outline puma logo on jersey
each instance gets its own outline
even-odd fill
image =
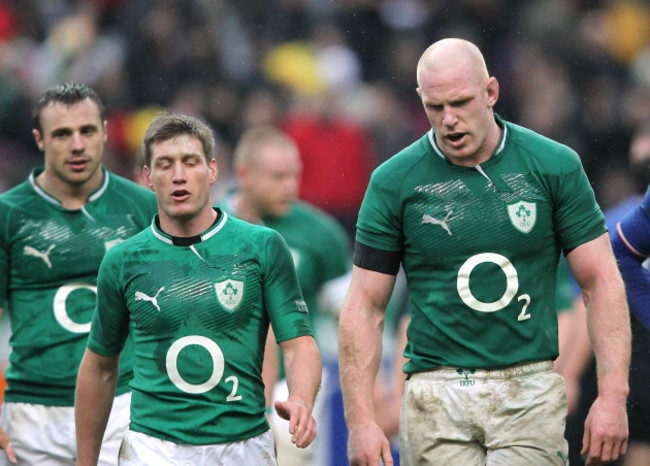
[[[24,254],[29,256],[38,257],[44,261],[48,268],[52,269],[52,264],[49,258],[50,253],[55,246],[56,245],[51,245],[45,252],[41,252],[30,246],[24,246]]]
[[[422,220],[422,224],[431,224],[441,226],[449,235],[453,235],[452,234],[448,225],[448,221],[453,211],[449,211],[443,220],[440,220],[426,214],[423,215]]]
[[[164,290],[164,287],[161,287],[155,296],[151,297],[142,292],[138,291],[136,291],[135,296],[136,301],[138,300],[142,300],[151,302],[156,308],[160,313],[160,308],[158,303],[157,300],[158,295]]]

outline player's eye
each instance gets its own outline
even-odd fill
[[[58,130],[51,133],[51,134],[53,138],[61,139],[67,137],[71,134],[71,132],[66,130]]]
[[[93,126],[87,126],[89,127],[84,127],[81,129],[81,133],[85,135],[91,135],[97,132],[97,128]]]

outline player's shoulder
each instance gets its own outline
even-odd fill
[[[569,146],[529,129],[511,122],[503,122],[507,132],[506,138],[507,150],[512,150],[517,152],[519,156],[527,157],[551,169],[566,168],[581,164],[580,158],[577,152]]]
[[[152,246],[158,242],[153,233],[151,225],[130,237],[116,243],[112,247],[106,251],[102,261],[103,268],[109,265],[124,264],[132,258],[146,251],[150,251]]]
[[[325,226],[338,225],[338,222],[333,215],[330,214],[313,205],[301,200],[296,200],[292,206],[291,213],[290,215],[294,216],[297,221],[308,221],[316,226]]]
[[[154,192],[128,179],[107,170],[106,173],[109,178],[108,188],[111,190],[112,194],[118,194],[125,197],[136,196],[140,197],[143,199],[150,199],[155,198]]]
[[[131,252],[142,250],[144,244],[151,243],[155,238],[151,223],[149,226],[129,237],[115,244],[109,251],[110,252],[114,250],[118,253],[125,253],[128,251],[133,251]]]
[[[307,202],[298,200],[294,202],[288,220],[284,225],[299,225],[298,231],[302,232],[307,231],[314,242],[325,241],[344,243],[347,242],[347,235],[343,227],[337,219],[332,215]]]
[[[433,153],[428,137],[429,132],[379,165],[373,172],[373,178],[384,178],[398,179],[406,176],[413,171],[417,171],[421,164],[427,164]]]
[[[254,241],[267,237],[279,236],[279,233],[272,229],[263,225],[250,223],[239,218],[221,209],[222,214],[227,216],[224,227],[228,229],[228,234],[237,234],[241,239],[245,239],[249,238]]]
[[[150,190],[130,180],[111,172],[106,171],[106,175],[108,179],[107,187],[104,193],[100,193],[94,198],[97,203],[101,205],[112,204],[117,209],[134,215],[139,225],[143,227],[147,225],[151,219],[153,215],[157,213],[158,206],[155,194]]]
[[[0,194],[0,204],[5,208],[28,202],[33,198],[34,192],[28,180],[27,180],[1,193]]]

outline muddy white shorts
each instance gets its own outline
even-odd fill
[[[521,364],[498,370],[471,370],[447,367],[413,375],[406,381],[400,416],[400,461],[404,466],[427,465],[470,465],[507,466],[568,465],[568,444],[564,438],[567,407],[564,379],[553,371],[552,361]]]

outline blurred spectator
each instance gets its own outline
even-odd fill
[[[220,2],[171,0],[162,4],[153,0],[45,1],[24,2],[0,0],[0,158],[12,161],[12,170],[1,174],[0,187],[21,179],[38,160],[38,153],[26,136],[31,128],[30,116],[22,112],[45,87],[64,79],[78,79],[98,88],[111,104],[108,115],[119,122],[129,122],[130,116],[148,106],[195,105],[218,132],[228,153],[243,130],[255,124],[284,121],[289,102],[308,91],[330,101],[341,100],[343,114],[354,117],[359,131],[366,133],[373,166],[382,161],[401,137],[423,133],[428,127],[420,115],[411,72],[424,44],[443,36],[465,37],[479,43],[495,72],[504,77],[499,113],[526,123],[533,129],[579,149],[597,194],[608,181],[610,168],[621,168],[620,149],[631,129],[650,113],[650,8],[645,2],[628,0],[600,2],[460,0],[451,9],[443,3],[418,0],[335,2],[286,0],[238,2],[227,0]],[[126,145],[109,148],[125,168],[135,157]],[[269,87],[266,77],[282,82],[279,93],[262,95]],[[322,117],[322,105],[306,108],[308,118]],[[272,74],[264,67],[284,53]],[[336,183],[357,175],[340,172]],[[368,116],[369,109],[351,107],[357,103],[378,112]]]

